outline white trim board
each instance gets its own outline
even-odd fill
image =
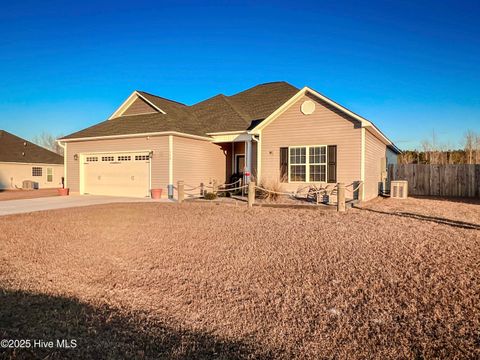
[[[248,133],[253,134],[257,134],[282,114],[302,97],[308,93],[316,97],[361,123],[362,128],[370,127],[386,145],[391,145],[397,150],[398,150],[391,140],[388,139],[373,123],[330,99],[314,90],[308,87],[304,87],[274,112]]]
[[[194,135],[173,131],[165,131],[163,132],[154,132],[146,133],[130,134],[112,135],[89,137],[78,138],[64,139],[58,139],[57,141],[68,143],[68,142],[85,141],[109,139],[129,138],[142,137],[159,136],[170,135],[189,138],[209,141],[213,138]]]
[[[135,90],[120,106],[108,119],[109,120],[121,116],[130,106],[136,99],[140,98],[159,112],[163,114],[167,113],[154,104],[145,97]]]
[[[17,165],[36,166],[50,166],[48,167],[57,166],[64,166],[64,164],[45,163],[41,163],[19,162],[10,162],[0,161],[0,164],[8,164]]]
[[[169,175],[168,173],[169,179],[169,185],[173,185],[173,155],[174,157],[173,152],[173,136],[171,135],[169,135],[168,140],[168,146],[169,152],[168,163]]]

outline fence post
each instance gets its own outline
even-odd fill
[[[182,203],[184,200],[184,181],[178,181],[178,203]]]
[[[251,207],[252,207],[255,201],[255,182],[251,181],[248,185],[248,206]]]
[[[200,184],[200,196],[204,196],[204,184],[202,181]]]
[[[344,212],[346,208],[345,201],[345,184],[343,183],[338,183],[337,186],[337,211],[342,212]]]

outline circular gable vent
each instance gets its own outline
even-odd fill
[[[301,110],[303,114],[308,115],[313,113],[315,109],[315,104],[314,102],[310,100],[307,100],[303,102],[301,106]]]

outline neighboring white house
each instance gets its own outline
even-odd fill
[[[0,130],[0,189],[14,189],[21,188],[24,180],[30,180],[35,182],[39,188],[58,188],[62,186],[62,179],[64,175],[63,157],[62,156],[16,136],[3,130]]]

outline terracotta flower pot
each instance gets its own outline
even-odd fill
[[[58,191],[59,195],[62,196],[68,196],[69,194],[69,188],[59,188]]]
[[[151,189],[151,198],[154,199],[160,199],[162,194],[162,189]]]

